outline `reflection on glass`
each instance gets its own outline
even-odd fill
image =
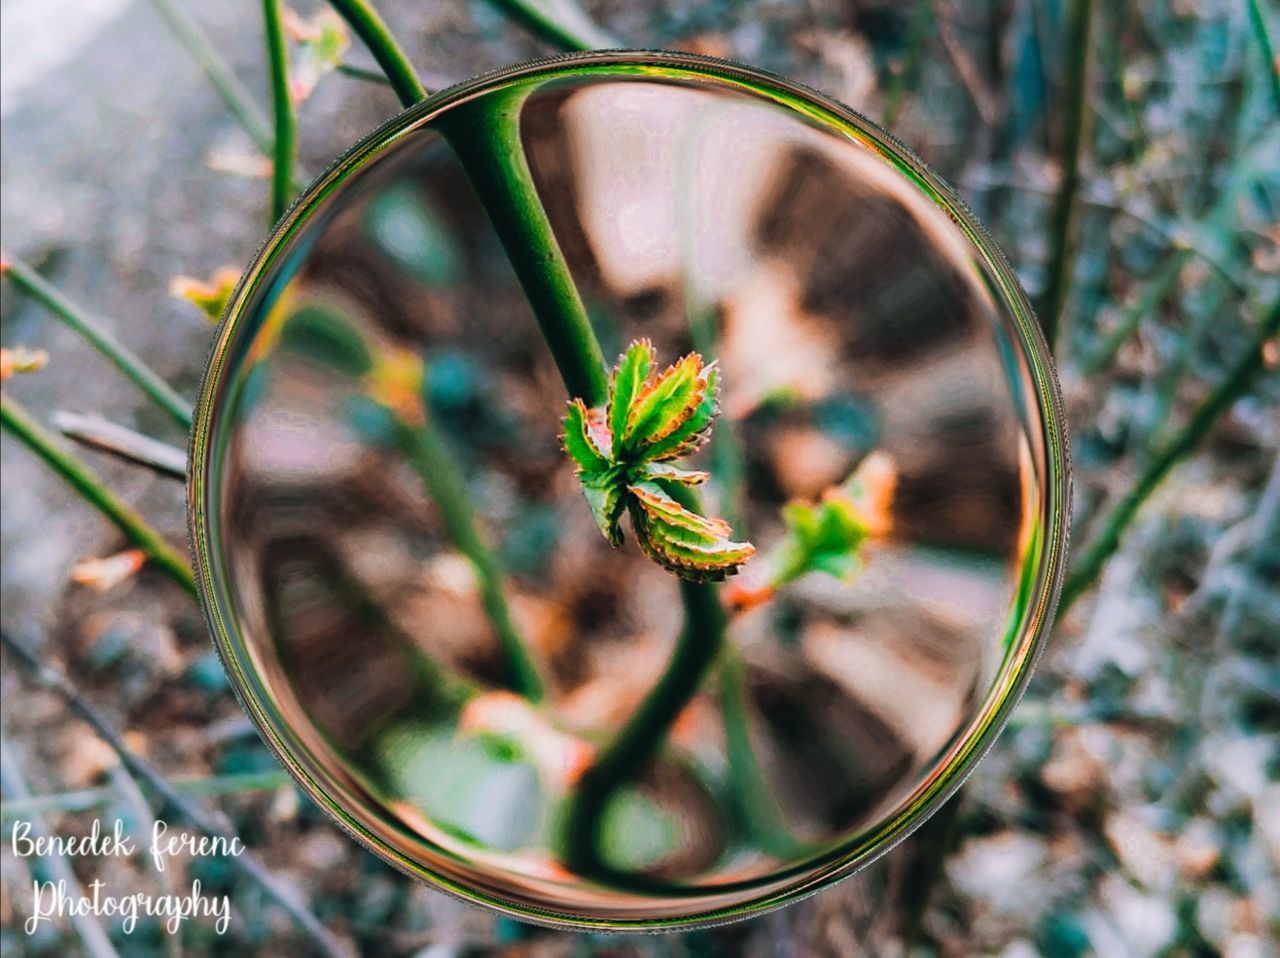
[[[1008,272],[926,175],[873,132],[794,91],[721,79],[694,63],[599,58],[527,71],[444,101],[453,123],[481,118],[500,85],[519,83],[519,145],[606,357],[644,337],[664,364],[696,349],[719,365],[721,410],[710,442],[681,465],[710,472],[701,500],[758,549],[741,573],[711,590],[724,637],[634,772],[610,780],[584,846],[581,790],[600,787],[601,766],[682,649],[704,640],[685,631],[686,587],[627,540],[615,549],[600,535],[559,437],[568,394],[496,231],[434,112],[420,113],[340,168],[256,265],[220,341],[201,411],[193,479],[194,529],[223,651],[258,720],[292,765],[351,828],[402,865],[508,909],[568,920],[623,924],[703,918],[787,897],[860,861],[920,815],[983,743],[1029,666],[1061,549],[1063,460],[1048,375]]]

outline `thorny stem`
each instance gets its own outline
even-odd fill
[[[5,632],[0,632],[0,642],[26,669],[37,683],[57,693],[74,713],[91,727],[94,733],[114,751],[127,771],[137,780],[146,784],[187,821],[206,835],[230,839],[235,837],[230,825],[183,794],[162,774],[127,746],[122,735],[108,718],[83,696],[79,689],[61,670],[41,662],[31,650]],[[284,888],[257,858],[248,852],[226,856],[227,865],[249,878],[298,925],[322,955],[332,958],[346,958],[348,952],[294,894]]]
[[[154,401],[184,430],[190,429],[192,418],[191,405],[180,396],[135,354],[91,317],[68,299],[23,261],[11,259],[4,273],[22,293],[29,296],[87,341],[101,354],[108,359],[143,392]]]
[[[1178,433],[1158,450],[1131,489],[1110,512],[1099,535],[1084,548],[1064,584],[1058,610],[1060,616],[1090,587],[1119,545],[1121,538],[1143,505],[1175,465],[1192,453],[1217,421],[1250,386],[1254,378],[1264,367],[1264,345],[1280,331],[1280,299],[1271,307],[1246,351],[1219,386],[1205,399]]]
[[[564,51],[589,51],[599,49],[616,49],[624,46],[621,42],[593,22],[582,10],[572,3],[559,3],[559,9],[553,9],[558,0],[490,0],[496,8],[539,38]]]
[[[70,917],[71,923],[90,958],[119,958],[105,930],[92,914],[74,909]],[[32,797],[29,788],[6,742],[0,739],[0,783],[6,796],[5,810],[12,804],[31,803]],[[67,858],[60,854],[50,853],[41,856],[50,878],[66,886],[83,898],[83,890]],[[52,834],[39,811],[33,808],[27,815],[35,839],[47,838]]]
[[[400,445],[438,508],[452,543],[468,560],[476,576],[484,609],[504,651],[510,674],[507,679],[512,690],[534,702],[543,699],[544,686],[513,622],[503,589],[502,573],[475,523],[462,478],[457,473],[453,458],[443,441],[430,426],[416,427],[396,419]]]
[[[264,25],[270,70],[274,120],[274,139],[272,155],[271,206],[271,218],[273,223],[279,220],[293,198],[293,172],[295,161],[296,120],[290,94],[288,72],[288,50],[282,22],[282,0],[263,0]]]
[[[1087,104],[1085,95],[1090,46],[1090,29],[1093,16],[1093,0],[1071,0],[1068,16],[1067,44],[1064,53],[1066,72],[1064,87],[1063,175],[1049,215],[1049,255],[1046,281],[1039,313],[1045,335],[1051,349],[1060,337],[1065,303],[1070,284],[1075,241],[1077,196],[1081,182],[1081,155],[1086,134]]]
[[[70,485],[73,489],[111,521],[132,544],[143,552],[153,564],[193,595],[196,591],[192,571],[184,558],[175,550],[136,512],[117,498],[94,473],[73,456],[59,448],[53,436],[37,423],[17,401],[0,394],[0,423]]]
[[[330,0],[331,5],[361,39],[385,73],[393,89],[404,106],[409,106],[425,98],[427,93],[408,58],[372,5],[365,0]]]
[[[228,110],[262,152],[268,155],[272,154],[273,144],[271,130],[268,122],[245,89],[236,78],[208,37],[186,10],[172,0],[149,0],[152,6],[166,22],[184,48],[193,56],[223,100]]]
[[[608,382],[603,354],[592,329],[585,308],[539,196],[520,138],[520,112],[528,90],[515,86],[490,95],[467,110],[458,110],[441,117],[442,130],[457,154],[492,223],[526,295],[571,397],[581,398],[588,406],[604,406],[608,398]]]

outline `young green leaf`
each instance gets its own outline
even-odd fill
[[[681,577],[695,581],[717,581],[736,573],[755,552],[754,545],[731,540],[732,529],[723,519],[706,517],[680,503],[668,489],[701,484],[710,478],[707,472],[680,468],[668,461],[698,448],[706,439],[717,411],[717,374],[713,364],[704,368],[700,354],[690,353],[660,372],[654,373],[654,351],[648,340],[638,340],[622,354],[610,378],[610,392],[605,408],[589,408],[579,399],[572,399],[563,422],[562,445],[573,461],[592,515],[604,536],[614,547],[622,544],[621,516],[628,511],[640,547],[652,560]]]

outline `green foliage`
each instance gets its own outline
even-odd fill
[[[673,498],[670,487],[698,485],[709,479],[708,473],[680,468],[669,461],[696,451],[708,439],[717,410],[718,380],[715,364],[705,365],[699,353],[690,353],[659,373],[654,371],[654,350],[648,340],[637,340],[621,355],[610,379],[607,405],[591,409],[581,399],[572,399],[563,422],[562,445],[574,462],[588,503],[603,535],[615,547],[622,544],[621,517],[627,512],[640,547],[654,562],[690,581],[717,581],[737,572],[756,550],[749,542],[731,541],[732,530],[723,519],[705,517]]]
[[[772,584],[777,587],[793,581],[810,572],[823,572],[843,580],[852,576],[860,566],[858,551],[868,535],[868,528],[852,501],[834,494],[815,504],[794,502],[784,507],[782,515],[787,528],[787,537],[781,547],[779,565]]]

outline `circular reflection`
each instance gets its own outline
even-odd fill
[[[1067,466],[1055,385],[1024,297],[992,243],[932,173],[869,123],[813,93],[736,66],[671,54],[598,54],[539,63],[480,79],[431,98],[372,135],[310,189],[249,269],[220,331],[204,386],[193,444],[190,518],[204,605],[227,669],[255,721],[303,786],[351,832],[390,861],[468,898],[535,919],[579,924],[659,926],[725,918],[787,901],[849,872],[901,837],[949,792],[991,739],[1026,678],[1051,610],[1064,550]],[[719,409],[708,444],[669,464],[710,473],[687,503],[756,551],[724,584],[692,584],[649,558],[626,519],[620,547],[603,537],[560,436],[570,394],[599,406],[598,375],[574,360],[595,338],[608,358],[646,339],[660,367],[696,350],[719,371]],[[577,308],[571,291],[545,302],[564,264],[594,334],[569,347],[559,322]]]

